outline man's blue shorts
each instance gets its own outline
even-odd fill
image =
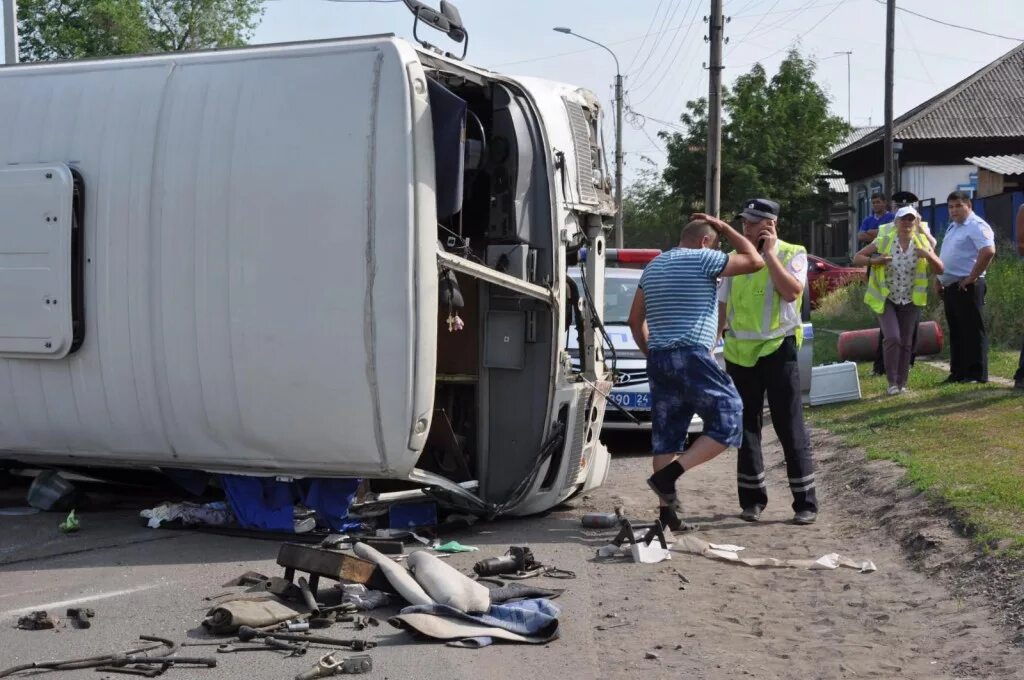
[[[730,377],[717,363],[707,348],[689,346],[650,351],[647,365],[652,407],[652,444],[654,454],[676,453],[683,450],[691,421],[695,412],[704,422],[703,434],[726,446],[738,447],[742,440],[742,401]]]

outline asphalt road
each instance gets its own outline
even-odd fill
[[[80,513],[82,529],[78,534],[62,535],[56,528],[62,516],[47,512],[28,517],[0,517],[0,660],[0,669],[33,661],[85,657],[131,648],[140,633],[182,640],[206,637],[199,625],[211,604],[202,598],[224,592],[223,583],[250,569],[269,575],[282,575],[275,561],[279,542],[143,528],[137,520],[137,510]],[[572,581],[534,580],[569,589],[558,601],[564,612],[560,640],[545,646],[496,645],[484,650],[458,649],[412,639],[410,635],[385,624],[358,633],[348,624],[337,624],[324,634],[343,638],[364,637],[380,644],[371,652],[375,669],[367,678],[506,678],[523,673],[525,677],[555,674],[564,677],[599,677],[599,659],[594,656],[590,604],[595,584],[584,577]],[[504,554],[510,545],[530,545],[539,560],[584,575],[593,551],[579,543],[578,513],[566,509],[543,517],[483,524],[442,537],[479,547],[480,552],[453,556],[449,563],[468,572],[477,559]],[[217,654],[219,664],[214,671],[181,668],[168,671],[168,678],[287,679],[311,667],[316,657],[284,658],[272,653]],[[90,630],[60,626],[57,630],[25,631],[14,628],[17,617],[42,608],[61,615],[71,606],[91,607],[97,612]],[[74,670],[46,676],[74,679],[103,677],[93,670]],[[0,496],[0,506],[22,503],[19,492]],[[195,647],[190,652],[214,653],[213,648]]]
[[[793,526],[785,473],[777,443],[766,430],[770,503],[761,522],[750,524],[737,520],[734,452],[683,476],[679,488],[690,518],[702,523],[700,536],[717,543],[746,546],[745,555],[806,559],[838,551],[853,559],[872,559],[879,571],[867,574],[855,570],[757,569],[678,552],[669,563],[639,565],[626,560],[597,560],[594,549],[609,542],[615,530],[582,530],[578,519],[583,512],[624,506],[631,518],[652,519],[655,504],[643,481],[650,468],[643,438],[614,438],[615,456],[607,485],[545,516],[486,523],[441,536],[481,548],[479,552],[451,557],[452,565],[468,572],[479,558],[502,555],[510,545],[530,545],[538,561],[577,573],[576,580],[536,579],[537,585],[568,590],[561,598],[561,638],[544,646],[498,644],[476,651],[416,640],[386,624],[357,634],[348,623],[335,625],[327,634],[376,640],[371,678],[563,680],[593,678],[703,678],[912,679],[1020,678],[1024,654],[984,601],[952,596],[941,578],[912,566],[902,545],[885,528],[892,517],[862,511],[867,499],[851,489],[859,475],[878,475],[882,463],[865,463],[862,455],[837,449],[819,432],[814,439],[822,513],[814,527]],[[65,536],[57,530],[60,514],[0,518],[0,669],[29,661],[83,657],[129,649],[141,633],[183,641],[206,637],[199,624],[211,604],[203,598],[226,591],[222,584],[250,569],[275,576],[278,542],[143,528],[137,518],[139,501],[125,498],[121,509],[81,512],[81,533]],[[219,655],[217,669],[171,669],[167,678],[285,680],[311,667],[316,657],[286,658],[267,652]],[[61,615],[73,605],[97,610],[91,630],[21,631],[13,627],[19,615],[42,608]],[[90,669],[36,676],[98,680],[107,676]],[[895,507],[908,491],[896,485],[878,504]],[[23,503],[23,491],[0,492],[0,507]],[[903,473],[890,471],[895,486]],[[211,647],[191,649],[217,655]]]

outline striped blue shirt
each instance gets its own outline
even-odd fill
[[[660,255],[649,263],[642,274],[639,286],[643,290],[649,334],[648,347],[653,350],[692,346],[710,349],[716,340],[718,320],[717,279],[726,266],[728,255],[720,250],[677,248]]]

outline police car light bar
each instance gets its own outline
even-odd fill
[[[646,264],[662,253],[662,251],[657,249],[633,249],[629,248],[619,249],[610,248],[605,250],[605,256],[606,262],[625,264]],[[579,261],[586,262],[586,248],[579,249]]]

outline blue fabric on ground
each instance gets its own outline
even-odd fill
[[[235,475],[219,475],[229,503],[239,524],[244,528],[288,532],[294,532],[294,507],[295,501],[291,484],[266,477],[254,477]]]
[[[312,479],[306,481],[306,490],[302,504],[316,511],[321,521],[325,523],[334,531],[347,531],[359,526],[359,523],[347,521],[350,507],[353,501],[360,482],[360,479]]]
[[[499,628],[525,636],[546,638],[554,636],[557,632],[560,612],[558,606],[546,599],[534,599],[500,605],[492,605],[486,614],[468,614],[452,607],[439,604],[410,606],[401,610],[400,614],[421,613],[463,619],[480,625]]]
[[[349,509],[354,499],[360,480],[356,479],[308,479],[295,482],[282,482],[270,477],[256,477],[236,475],[219,475],[229,503],[239,524],[243,528],[287,532],[294,532],[294,506],[299,503],[315,511],[322,523],[327,525],[334,531],[348,531],[359,527],[360,523],[347,521]]]

